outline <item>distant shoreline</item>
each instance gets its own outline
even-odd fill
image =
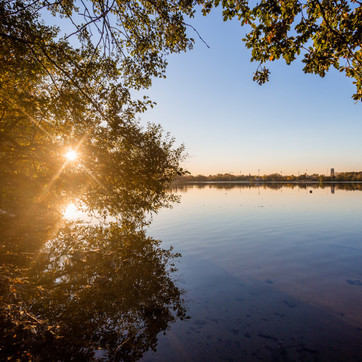
[[[210,175],[197,175],[185,174],[177,178],[174,182],[178,184],[203,183],[218,183],[253,184],[279,183],[286,184],[284,183],[295,184],[330,184],[353,183],[362,183],[362,171],[346,172],[333,172],[329,176],[318,174],[309,174],[305,173],[297,176],[293,175],[283,175],[278,173],[259,175],[241,175],[243,174],[236,175],[231,173]]]
[[[182,181],[178,183],[185,184],[214,184],[218,183],[229,184],[250,184],[254,185],[263,184],[326,184],[324,185],[331,184],[362,184],[362,181],[316,181],[312,180],[298,181],[293,180],[289,181],[262,181],[264,180],[258,181],[231,181],[217,180],[214,180],[210,181]]]

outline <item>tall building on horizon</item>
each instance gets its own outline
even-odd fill
[[[332,177],[336,176],[335,175],[335,173],[334,168],[331,168],[330,175]]]

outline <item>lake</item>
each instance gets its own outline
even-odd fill
[[[255,186],[219,183],[184,186],[174,190],[181,196],[181,202],[172,209],[164,209],[155,217],[148,233],[157,239],[161,239],[164,247],[174,246],[174,251],[182,254],[178,261],[176,277],[178,285],[184,290],[189,319],[171,324],[166,333],[159,333],[157,350],[144,353],[143,361],[358,361],[362,361],[362,194],[359,185],[333,185],[322,187],[315,185],[259,185]]]

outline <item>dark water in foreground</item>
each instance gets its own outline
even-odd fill
[[[147,361],[362,361],[362,192],[333,188],[301,187],[272,189],[261,186],[251,188],[244,185],[200,185],[185,187],[178,191],[182,197],[181,203],[171,210],[164,210],[156,216],[150,231],[151,236],[162,240],[165,246],[174,245],[175,251],[183,253],[178,265],[178,283],[186,292],[189,320],[175,322],[164,334],[159,333],[157,352],[148,351],[142,359]]]

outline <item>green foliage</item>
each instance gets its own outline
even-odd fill
[[[0,37],[2,45],[0,51],[0,160],[1,178],[12,183],[38,182],[42,184],[41,197],[49,197],[52,191],[67,187],[67,192],[75,194],[92,209],[102,209],[109,214],[141,219],[145,211],[155,211],[175,200],[164,191],[174,177],[185,172],[178,166],[182,157],[183,147],[175,148],[173,139],[163,135],[161,127],[151,124],[146,128],[140,127],[135,115],[154,105],[147,97],[141,100],[131,99],[131,90],[149,87],[153,77],[164,76],[167,54],[186,50],[192,46],[193,40],[187,37],[182,16],[192,16],[195,2],[155,1],[82,2],[79,9],[73,1],[52,2],[44,1],[10,1],[0,0]],[[68,148],[76,149],[80,156],[76,163],[65,162],[64,154]],[[42,16],[51,17],[50,13],[60,22],[62,28],[44,24]]]
[[[160,247],[159,242],[145,236],[144,229],[149,215],[177,199],[166,191],[173,179],[185,172],[180,166],[184,147],[175,147],[173,139],[154,123],[142,128],[135,116],[154,104],[146,97],[140,101],[131,97],[132,91],[149,87],[153,77],[164,77],[167,54],[188,50],[194,42],[186,36],[183,16],[192,16],[196,1],[86,1],[0,0],[0,252],[0,330],[1,335],[0,360],[90,360],[96,358],[94,351],[101,348],[106,358],[118,360],[138,360],[147,349],[157,347],[156,335],[176,319],[186,317],[180,291],[171,279],[171,273],[175,270],[171,260],[179,255]],[[71,201],[83,206],[89,214],[100,219],[102,224],[65,224],[61,214],[65,206]],[[79,157],[72,161],[63,156],[71,148]],[[52,15],[59,26],[49,26]]]
[[[362,35],[361,31],[362,17],[362,3],[357,0],[312,0],[308,1],[290,0],[262,0],[258,3],[251,3],[244,0],[239,1],[229,0],[205,1],[203,11],[205,15],[215,6],[222,6],[224,21],[236,18],[240,21],[242,26],[249,26],[249,30],[243,40],[248,48],[252,50],[251,60],[259,62],[259,66],[254,76],[254,80],[261,84],[268,80],[268,70],[264,68],[260,71],[259,67],[266,62],[283,58],[288,65],[301,55],[305,73],[313,73],[323,77],[332,66],[352,79],[356,87],[356,92],[352,97],[355,101],[362,100]]]

